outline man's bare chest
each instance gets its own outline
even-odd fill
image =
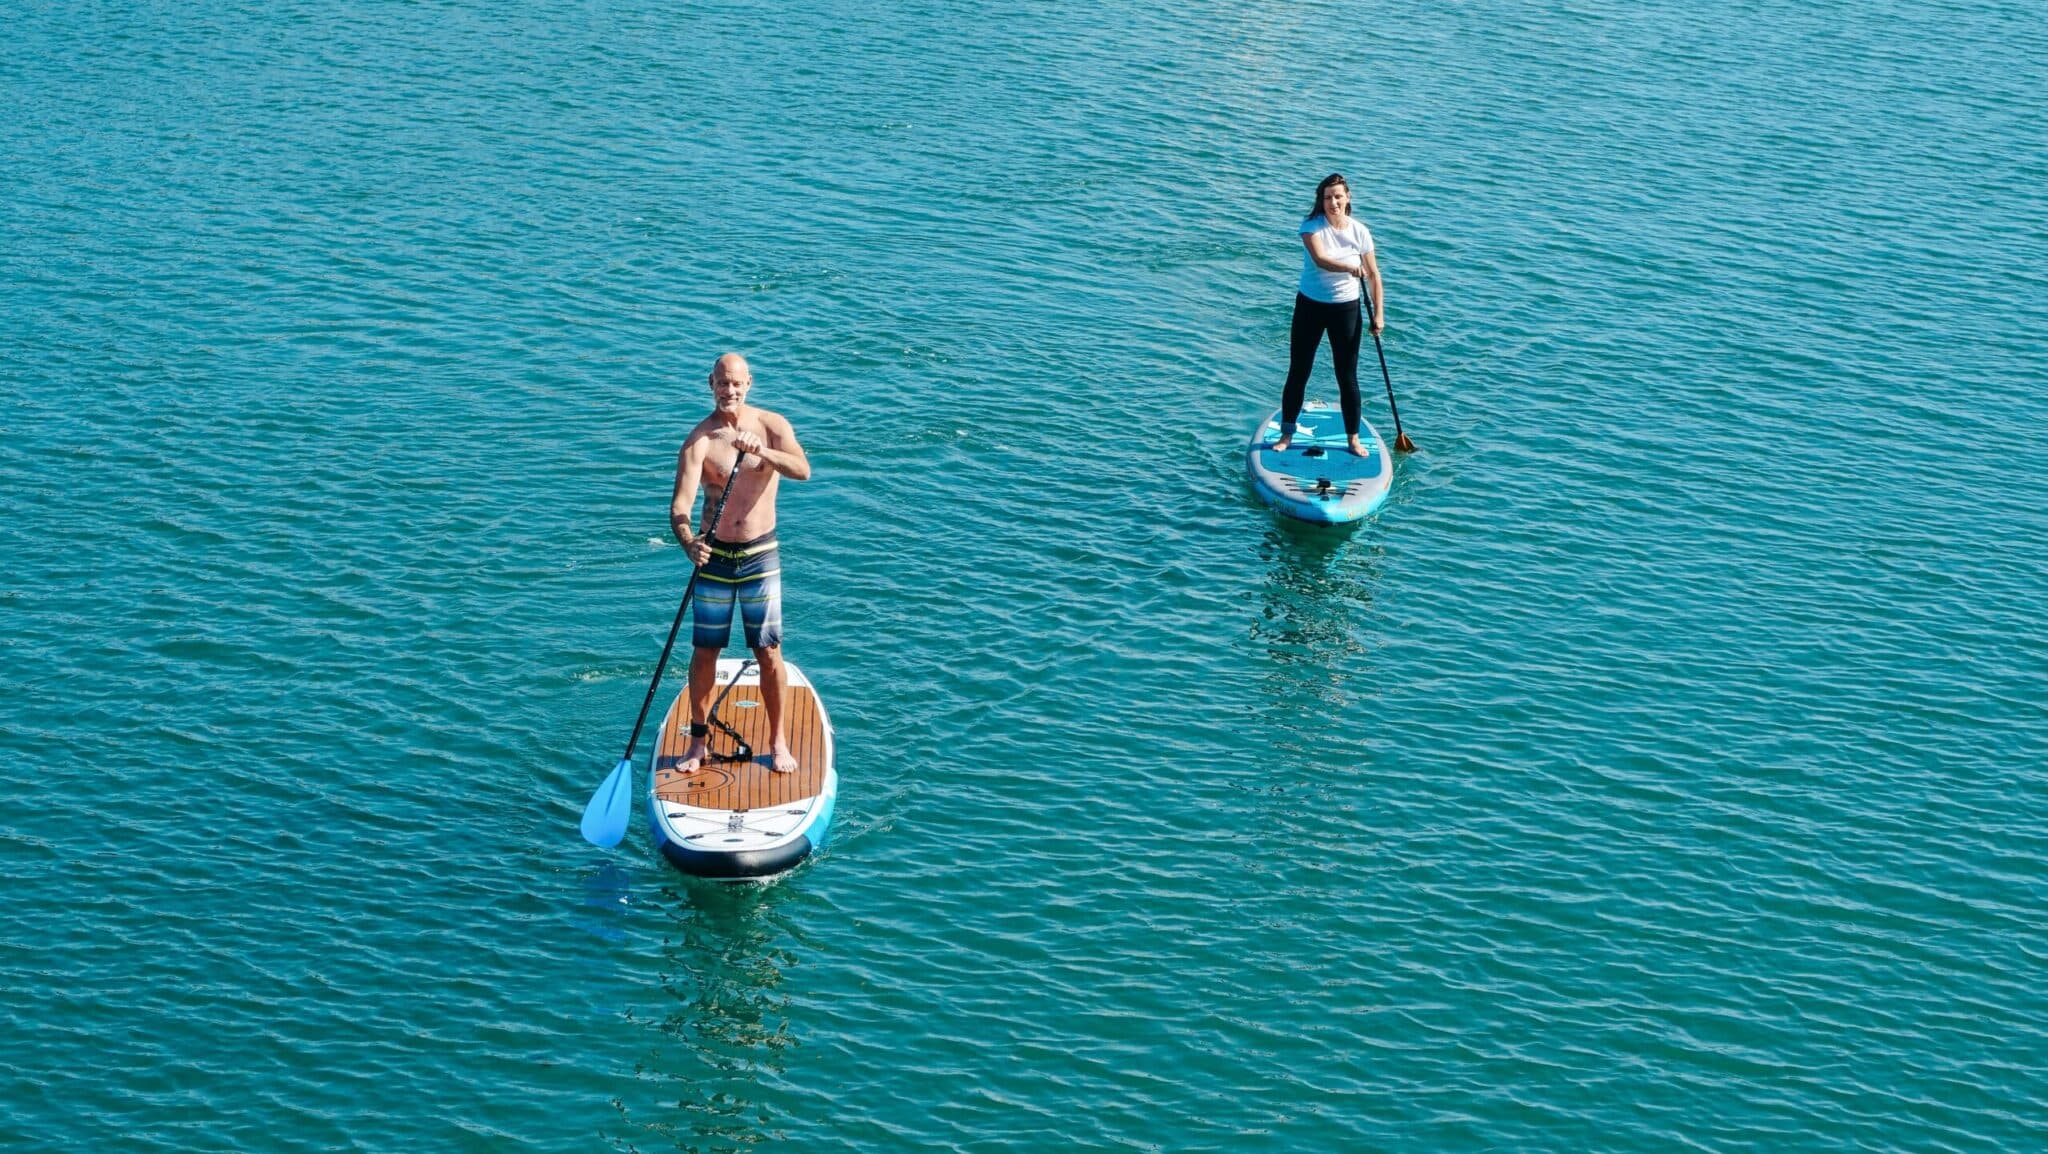
[[[711,447],[704,460],[703,479],[707,484],[722,489],[731,483],[739,453],[731,445],[719,444]],[[749,454],[740,470],[740,476],[743,486],[751,488],[764,483],[773,477],[772,469],[757,455]]]

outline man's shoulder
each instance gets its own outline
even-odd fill
[[[686,451],[693,447],[706,441],[716,427],[716,412],[700,420],[685,437],[682,448]]]
[[[778,412],[757,407],[752,411],[756,417],[765,428],[787,433],[792,430],[792,426],[788,419]]]

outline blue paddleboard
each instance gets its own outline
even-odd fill
[[[1387,447],[1369,423],[1361,421],[1360,439],[1368,451],[1364,457],[1351,454],[1338,407],[1328,402],[1312,400],[1303,407],[1290,448],[1283,452],[1270,447],[1280,438],[1280,413],[1276,410],[1254,433],[1247,450],[1246,469],[1253,490],[1275,510],[1304,521],[1325,524],[1353,523],[1371,514],[1386,499],[1394,473]]]

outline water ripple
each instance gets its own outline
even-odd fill
[[[2030,144],[2048,36],[2013,6],[1451,6],[1336,30],[1322,8],[1124,5],[1088,11],[939,1],[904,7],[625,4],[476,15],[455,5],[23,9],[0,56],[0,226],[0,702],[0,878],[12,900],[0,961],[11,1014],[0,1144],[27,1149],[757,1148],[1510,1149],[1826,1146],[1999,1151],[2039,1147],[2048,728],[2041,371],[2041,151]],[[784,496],[790,652],[822,686],[838,726],[846,795],[829,851],[778,885],[724,891],[574,838],[575,812],[619,751],[687,574],[664,529],[673,447],[702,408],[705,365],[728,347],[752,356],[763,402],[794,418],[818,471]],[[1389,279],[1387,358],[1415,454],[1374,524],[1335,533],[1275,521],[1241,486],[1240,443],[1279,390],[1300,202],[1332,167],[1350,173]]]

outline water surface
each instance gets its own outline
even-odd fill
[[[26,1149],[1047,1150],[2027,1150],[2043,1144],[2048,621],[2041,105],[2048,34],[2034,11],[1984,3],[1458,5],[1419,13],[1302,5],[752,4],[78,6],[29,3],[0,51],[0,718],[4,1145]],[[706,406],[701,374],[728,348],[752,358],[759,401],[792,417],[817,475],[784,491],[788,652],[821,687],[838,726],[844,792],[832,851],[774,887],[711,890],[666,870],[638,835],[612,854],[582,844],[574,822],[629,730],[688,570],[664,530],[674,446]],[[1299,214],[1330,169],[1350,174],[1389,283],[1388,359],[1416,454],[1375,522],[1348,534],[1277,523],[1242,488],[1240,446],[1280,390]]]

